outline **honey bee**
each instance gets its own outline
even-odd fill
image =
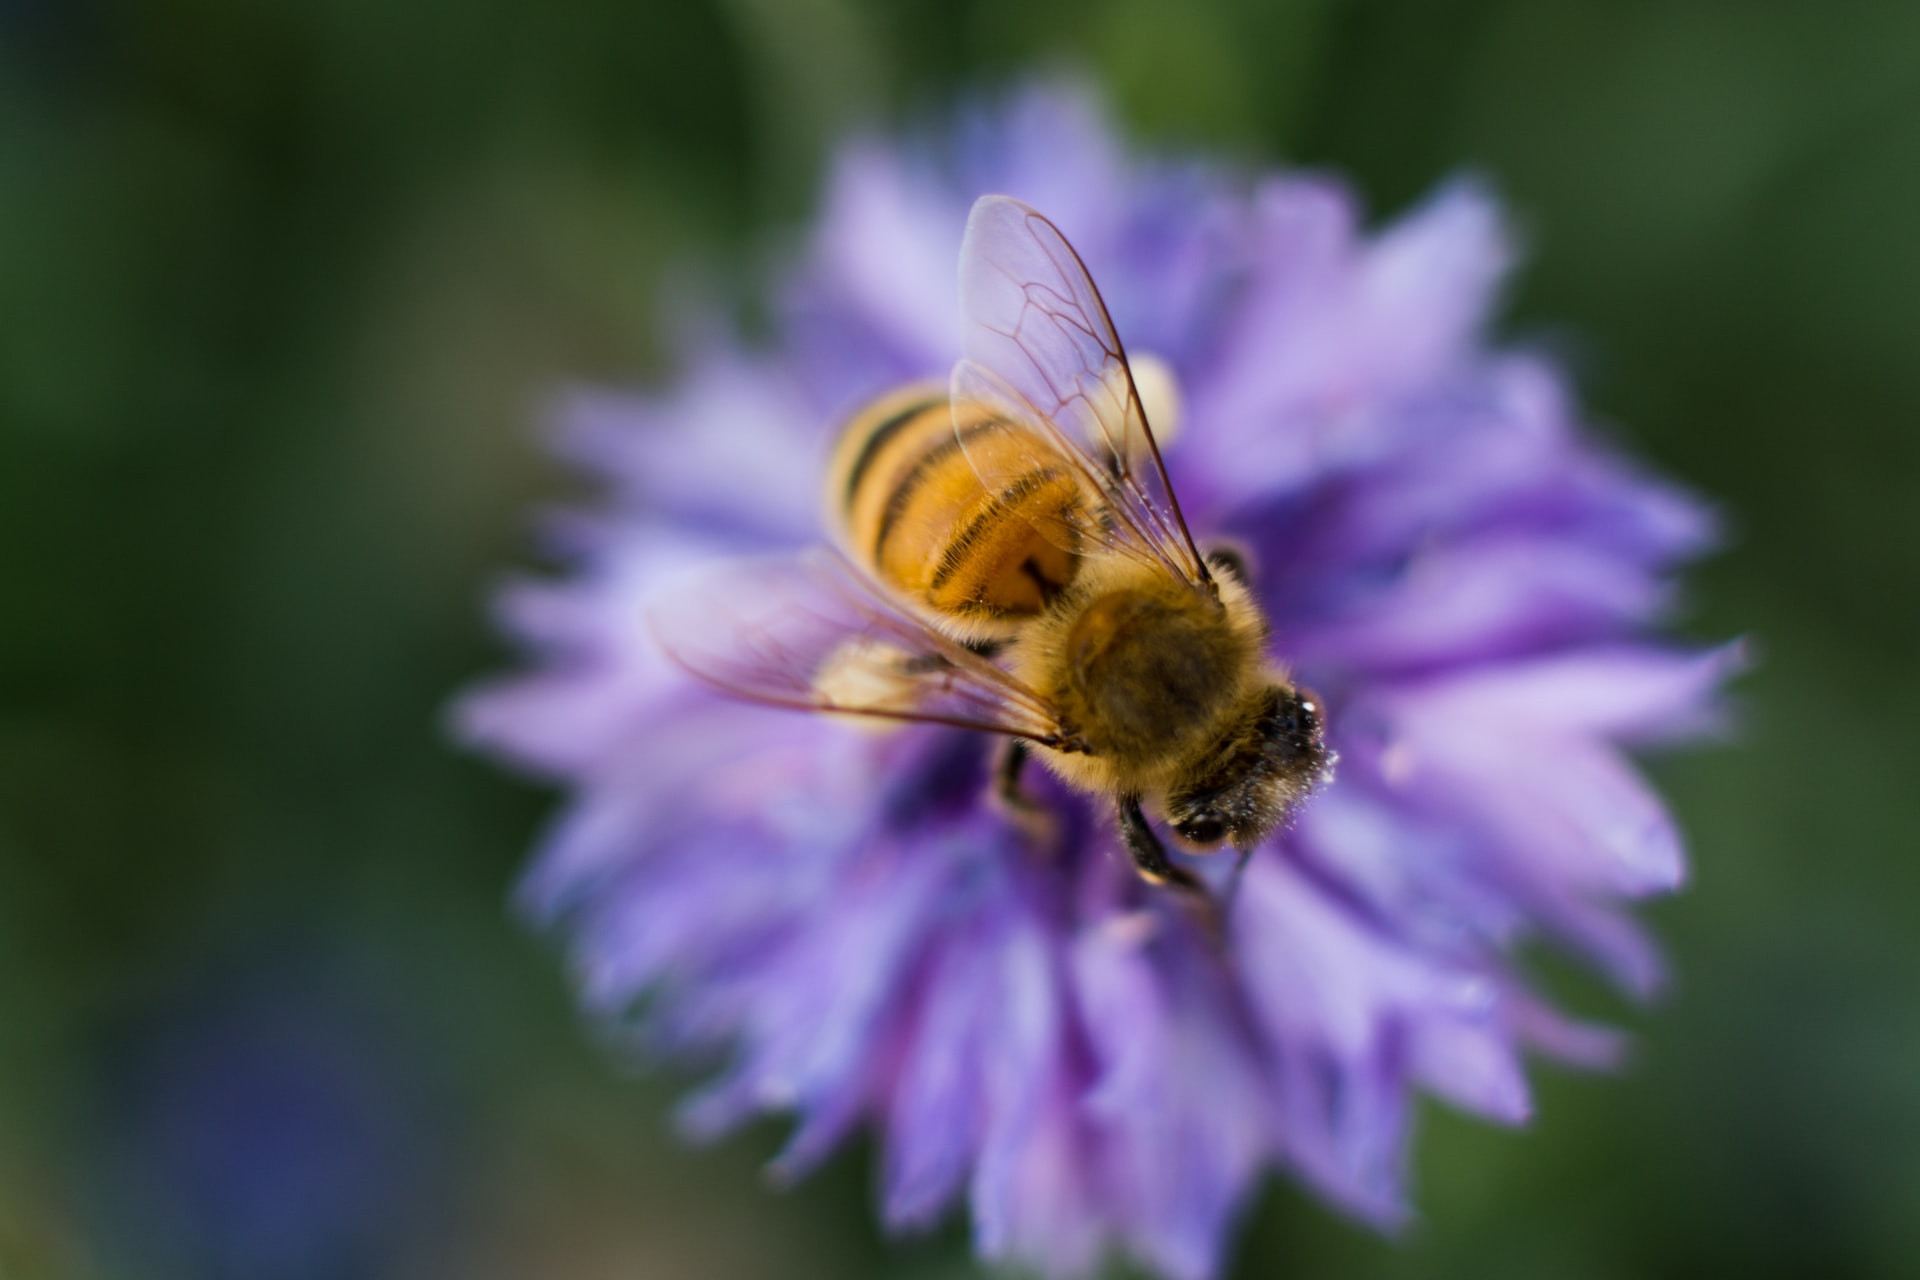
[[[982,729],[1010,740],[996,777],[1003,796],[1022,806],[1021,768],[1033,752],[1072,788],[1112,800],[1122,840],[1141,876],[1211,903],[1202,880],[1174,862],[1146,814],[1156,813],[1186,850],[1205,853],[1230,843],[1244,858],[1332,773],[1322,708],[1268,656],[1269,628],[1237,555],[1200,553],[1173,492],[1121,342],[1087,268],[1059,230],[1036,210],[1006,196],[984,196],[971,211],[959,259],[966,355],[947,384],[901,388],[858,412],[841,432],[828,473],[826,505],[838,547],[724,569],[654,612],[653,627],[666,653],[692,674],[728,693],[785,707]]]

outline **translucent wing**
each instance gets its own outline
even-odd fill
[[[1023,737],[1050,746],[1069,747],[1071,737],[1048,701],[984,657],[943,636],[884,596],[837,553],[814,547],[796,556],[736,562],[709,571],[651,609],[648,619],[657,641],[678,666],[726,694],[793,709],[945,724]]]
[[[967,404],[981,404],[1032,429],[1027,433],[1048,441],[1077,468],[1094,501],[1076,521],[1075,540],[1094,540],[1141,559],[1149,559],[1198,585],[1211,576],[1189,533],[1169,481],[1121,344],[1096,287],[1075,250],[1048,218],[1015,199],[994,195],[978,199],[970,213],[960,257],[960,294],[967,323],[964,358],[954,371],[952,393],[957,415]],[[967,452],[988,489],[1000,493],[1020,479],[1004,459],[981,458],[982,449]],[[1020,465],[1050,465],[1037,454]],[[1054,529],[1041,532],[1073,550]]]

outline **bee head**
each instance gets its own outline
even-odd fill
[[[1335,757],[1325,745],[1322,706],[1314,695],[1277,683],[1258,691],[1197,764],[1182,773],[1168,793],[1165,809],[1174,834],[1199,849],[1212,849],[1225,840],[1242,850],[1251,848],[1278,826],[1313,789],[1330,777]]]

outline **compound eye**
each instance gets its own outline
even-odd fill
[[[1177,825],[1175,829],[1183,838],[1196,844],[1205,845],[1216,843],[1225,836],[1225,824],[1217,815],[1205,814]]]
[[[1314,700],[1306,695],[1283,699],[1279,703],[1271,720],[1272,729],[1278,737],[1293,738],[1302,734],[1312,737],[1319,732],[1318,708]]]

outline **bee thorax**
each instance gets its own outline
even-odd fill
[[[1105,592],[1076,612],[1063,638],[1060,699],[1083,728],[1094,752],[1114,758],[1117,763],[1170,759],[1209,729],[1233,694],[1240,657],[1240,639],[1222,624],[1217,606],[1181,586],[1170,590],[1150,586]]]

